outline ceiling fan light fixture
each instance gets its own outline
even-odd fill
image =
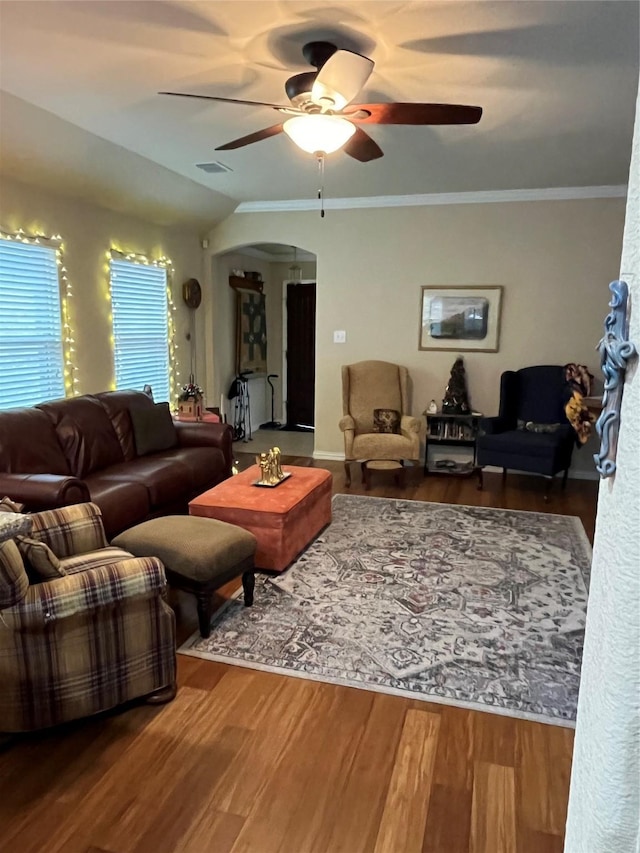
[[[375,63],[369,58],[348,50],[338,50],[326,62],[320,70],[313,84],[311,92],[311,100],[325,110],[330,109],[334,111],[342,110],[358,93],[363,87],[371,74]]]
[[[284,122],[283,128],[286,133],[298,147],[311,154],[318,153],[329,154],[336,151],[344,145],[355,132],[356,128],[351,122],[341,117],[322,114],[310,114],[312,115],[297,116]]]

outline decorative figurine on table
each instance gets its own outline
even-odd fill
[[[201,421],[203,412],[203,389],[193,381],[193,377],[190,378],[189,384],[183,386],[178,398],[178,417],[193,418],[197,421]]]
[[[281,466],[281,452],[278,447],[274,447],[267,452],[262,452],[256,456],[256,462],[260,469],[261,480],[255,482],[255,485],[272,487],[277,485],[292,474],[290,472],[284,473]]]
[[[426,410],[427,414],[436,414],[438,410],[437,407],[436,400],[432,399],[429,404]]]
[[[468,414],[471,410],[469,402],[466,384],[466,375],[462,357],[458,355],[452,367],[449,381],[447,385],[442,403],[442,414]]]

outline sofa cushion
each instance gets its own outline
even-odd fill
[[[478,440],[478,447],[486,451],[497,451],[510,454],[542,458],[553,455],[554,449],[563,446],[567,441],[567,431],[563,429],[548,433],[531,432],[522,430],[511,430],[503,433],[481,436]]]
[[[53,423],[45,413],[36,408],[22,408],[0,412],[0,470],[6,473],[68,475],[70,470]]]
[[[411,440],[400,434],[366,433],[355,437],[353,444],[353,459],[380,459],[397,460],[411,458],[413,448]]]
[[[45,413],[53,423],[71,473],[82,479],[93,472],[123,461],[123,454],[112,423],[100,401],[90,395],[39,404],[37,408]]]
[[[150,512],[150,501],[148,491],[142,483],[136,482],[120,482],[101,478],[100,472],[87,477],[86,482],[91,496],[91,500],[99,505],[102,515],[102,520],[106,536],[110,538],[124,529],[137,523],[147,518]]]
[[[137,455],[143,456],[172,448],[176,446],[178,440],[168,403],[158,403],[151,407],[132,407],[130,413]]]
[[[106,546],[101,549],[77,554],[67,557],[61,561],[61,566],[67,575],[80,573],[89,570],[111,565],[115,562],[131,559],[133,555],[121,548],[110,546]]]
[[[177,462],[184,466],[189,478],[189,490],[192,494],[203,491],[211,487],[210,483],[217,483],[226,477],[225,459],[223,453],[220,449],[212,447],[181,447],[155,454],[154,458]]]
[[[27,571],[32,581],[46,580],[62,577],[67,573],[61,567],[60,561],[51,549],[44,542],[25,536],[17,536],[16,541],[19,550],[24,560]]]
[[[111,421],[122,450],[125,462],[136,458],[136,450],[130,411],[133,407],[146,409],[154,406],[153,400],[143,392],[132,390],[115,391],[103,392],[95,395],[102,405]]]
[[[29,580],[24,565],[23,558],[14,540],[8,540],[0,543],[0,611],[12,606],[24,598],[29,586]]]
[[[134,483],[143,485],[147,490],[150,507],[153,512],[163,507],[185,502],[189,498],[190,486],[190,477],[188,469],[177,460],[149,455],[118,465],[112,466],[100,472],[98,476],[102,482]]]

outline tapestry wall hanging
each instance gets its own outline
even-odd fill
[[[251,290],[243,290],[237,289],[236,294],[237,313],[236,318],[236,372],[267,373],[267,348],[266,305],[265,294]]]

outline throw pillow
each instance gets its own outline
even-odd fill
[[[31,516],[12,512],[1,511],[0,514],[0,543],[12,539],[21,534],[27,534],[31,529],[32,521]]]
[[[398,434],[400,431],[400,424],[401,416],[399,411],[390,409],[378,408],[373,411],[373,432],[377,433]]]
[[[175,447],[177,443],[177,436],[168,403],[159,403],[152,406],[130,408],[130,412],[137,455],[141,456]]]
[[[26,565],[27,572],[31,580],[40,581],[62,577],[67,574],[61,566],[60,560],[46,544],[38,540],[23,536],[17,536],[16,542]]]
[[[528,431],[538,433],[554,433],[560,428],[561,424],[559,423],[544,423],[526,422],[522,420],[517,420],[517,430]]]
[[[9,497],[5,496],[0,501],[0,512],[21,513],[24,506],[23,504],[17,503],[10,499]]]

